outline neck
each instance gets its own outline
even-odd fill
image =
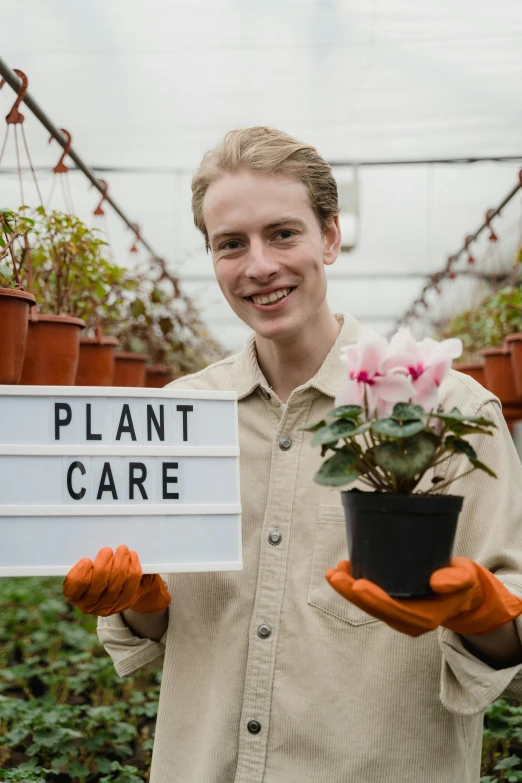
[[[255,343],[259,366],[270,386],[282,402],[286,403],[292,391],[312,378],[318,371],[333,345],[341,329],[341,325],[331,312],[325,307],[325,312],[321,313],[297,333],[278,340],[269,340],[256,334]]]

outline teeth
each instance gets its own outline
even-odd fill
[[[252,299],[256,304],[266,304],[273,303],[286,296],[290,293],[290,289],[283,289],[272,293],[268,296],[253,296]]]

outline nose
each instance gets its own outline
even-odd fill
[[[264,282],[270,280],[272,276],[277,275],[280,269],[280,265],[270,248],[267,248],[263,242],[259,239],[255,239],[250,242],[246,261],[245,272],[247,277],[254,278],[260,282]]]

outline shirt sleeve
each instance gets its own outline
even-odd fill
[[[105,617],[99,616],[97,623],[97,634],[100,641],[113,661],[116,672],[120,677],[130,676],[142,668],[162,668],[168,628],[159,641],[155,641],[137,636],[126,624],[121,614],[119,613]],[[167,575],[161,575],[167,587]]]
[[[522,599],[522,466],[497,400],[491,400],[480,405],[476,413],[496,422],[497,427],[493,436],[482,435],[472,436],[468,439],[475,449],[480,460],[496,472],[497,480],[478,470],[461,479],[457,478],[448,489],[449,493],[465,497],[459,520],[454,550],[455,555],[468,557],[491,571],[514,594]],[[444,706],[452,712],[468,715],[483,711],[491,702],[501,697],[522,698],[522,665],[496,670],[477,658],[465,648],[458,634],[442,627],[437,630],[442,659],[440,698]],[[447,478],[463,473],[466,469],[465,460],[459,459],[449,468]],[[515,620],[517,631],[522,644],[522,615]]]

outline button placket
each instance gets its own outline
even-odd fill
[[[285,450],[279,447],[279,440],[295,427],[306,423],[310,407],[305,404],[300,406],[298,411],[287,409],[275,428],[271,460],[268,495],[263,524],[263,536],[269,545],[261,548],[258,569],[256,593],[251,623],[251,638],[245,674],[245,686],[242,710],[242,726],[248,725],[255,715],[256,720],[263,728],[257,737],[247,737],[251,730],[240,735],[236,772],[233,783],[263,783],[266,751],[277,649],[277,633],[279,628],[288,566],[288,535],[291,524],[292,512],[299,472],[299,458],[302,442],[299,432],[294,439],[293,448]],[[267,625],[266,618],[270,618],[270,641],[257,634],[262,625]],[[277,546],[277,553],[271,548]]]

